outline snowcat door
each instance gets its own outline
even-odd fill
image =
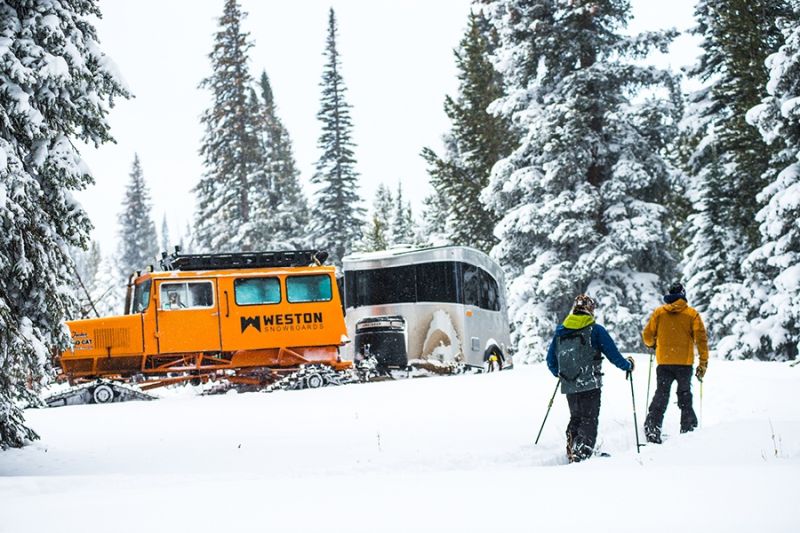
[[[221,349],[219,314],[219,305],[217,297],[216,284],[214,280],[192,280],[161,281],[157,287],[157,325],[158,351],[162,354],[208,352],[217,352]]]

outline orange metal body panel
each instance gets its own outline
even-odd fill
[[[219,314],[219,307],[216,295],[216,280],[212,278],[192,278],[193,281],[210,283],[212,287],[212,295],[214,299],[210,307],[169,309],[164,307],[169,304],[159,296],[170,287],[177,285],[174,280],[155,280],[152,306],[156,308],[157,322],[157,339],[158,353],[165,354],[175,353],[214,352],[221,350]]]
[[[206,374],[221,371],[235,371],[239,380],[258,380],[242,375],[260,368],[290,368],[305,364],[327,364],[341,370],[351,364],[339,360],[338,349],[346,338],[346,329],[333,267],[292,267],[198,272],[175,271],[150,273],[138,277],[136,284],[152,281],[148,304],[141,312],[123,316],[67,322],[72,333],[73,347],[61,354],[60,361],[64,373],[72,379],[105,376],[129,376],[140,374],[165,377],[166,381],[175,381],[174,373]],[[266,304],[249,304],[237,301],[237,283],[246,284],[252,278],[272,278],[271,285],[280,288],[280,302]],[[287,277],[316,276],[302,281],[319,282],[330,292],[325,301],[291,302],[287,296]],[[195,301],[195,305],[178,306],[169,292],[181,292]]]
[[[337,346],[342,344],[342,335],[346,334],[344,319],[333,271],[326,272],[330,278],[332,293],[332,300],[323,302],[307,302],[291,303],[286,300],[286,276],[302,274],[295,272],[285,274],[277,272],[273,275],[280,280],[283,298],[279,303],[256,305],[239,305],[235,300],[234,280],[260,276],[256,273],[250,273],[220,277],[218,281],[221,295],[221,324],[223,348],[227,351],[250,350],[268,347],[317,346]],[[302,269],[311,274],[320,274],[320,268]]]

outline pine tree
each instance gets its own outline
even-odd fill
[[[201,120],[206,129],[200,152],[204,160],[205,172],[194,190],[197,197],[195,236],[198,246],[207,251],[249,250],[253,248],[253,234],[251,214],[250,181],[254,166],[258,160],[258,142],[256,132],[255,113],[250,99],[252,79],[248,69],[248,52],[252,46],[248,33],[242,30],[242,22],[245,16],[236,0],[226,0],[211,54],[212,74],[201,82],[200,87],[210,90],[213,100],[211,107],[203,113]]]
[[[253,218],[258,224],[259,234],[256,242],[261,249],[293,249],[305,247],[307,239],[308,211],[307,201],[299,182],[299,172],[296,166],[291,140],[288,132],[278,116],[270,83],[266,72],[262,72],[258,85],[259,94],[253,94],[258,106],[258,133],[260,153],[260,160],[257,170],[252,179],[251,189],[254,193]]]
[[[731,324],[732,333],[719,343],[718,352],[726,358],[797,359],[800,349],[800,224],[800,101],[800,9],[777,21],[786,42],[776,52],[768,57],[769,79],[766,85],[768,96],[748,113],[747,120],[758,127],[772,157],[764,177],[768,184],[756,198],[763,207],[755,217],[759,224],[760,246],[748,256],[743,265],[744,280],[737,295],[738,319]]]
[[[171,242],[170,238],[169,231],[166,214],[165,213],[162,219],[161,230],[161,252],[170,252]]]
[[[191,224],[187,223],[184,232],[181,236],[178,243],[179,249],[185,253],[197,253],[199,250]]]
[[[151,214],[151,203],[149,191],[144,179],[140,161],[137,153],[134,157],[129,182],[122,202],[123,210],[119,217],[120,228],[119,235],[119,247],[117,259],[117,264],[120,284],[124,286],[132,273],[136,271],[142,271],[149,265],[155,263],[158,255],[158,238]]]
[[[334,12],[332,8],[329,13],[328,31],[325,54],[326,59],[321,84],[322,89],[321,108],[317,116],[322,124],[322,133],[318,141],[318,147],[322,153],[316,164],[316,170],[311,182],[317,186],[312,210],[311,231],[315,246],[330,253],[332,262],[339,262],[351,250],[361,234],[364,212],[357,189],[357,174],[355,169],[354,144],[351,138],[352,133],[351,107],[345,100],[346,89],[340,72],[341,68],[339,53],[336,45],[337,27]]]
[[[417,227],[415,234],[415,244],[422,247],[427,246],[440,246],[452,244],[448,237],[452,233],[447,230],[446,205],[442,195],[435,191],[423,199],[421,224]]]
[[[114,259],[112,254],[102,254],[101,259],[96,277],[96,286],[91,295],[96,309],[100,316],[107,316],[123,314],[127,311],[124,308],[127,285],[119,284],[119,273]]]
[[[512,154],[496,164],[482,198],[502,218],[496,230],[501,240],[492,253],[506,269],[509,286],[509,311],[520,360],[543,358],[557,322],[569,311],[575,295],[587,292],[598,301],[598,318],[613,330],[620,349],[639,349],[641,321],[659,302],[662,279],[670,275],[673,264],[665,222],[666,209],[657,202],[667,194],[671,168],[663,156],[674,134],[676,81],[671,73],[639,62],[651,49],[665,50],[675,32],[660,32],[629,36],[621,33],[631,15],[627,0],[576,0],[569,2],[499,0],[488,6],[489,17],[499,34],[498,62],[509,94],[493,104],[523,129],[522,143]],[[673,98],[659,98],[657,88],[666,88]],[[633,99],[641,89],[651,89],[650,96]]]
[[[394,201],[392,221],[391,222],[391,245],[409,244],[413,244],[414,238],[414,224],[412,211],[410,203],[404,201],[402,190],[402,183],[398,182],[397,194]]]
[[[117,315],[123,312],[126,285],[120,284],[119,273],[114,260],[104,255],[98,242],[92,241],[87,251],[73,246],[70,252],[75,265],[73,273],[73,290],[78,303],[78,308],[67,318],[72,319]]]
[[[25,425],[19,403],[34,402],[35,392],[50,372],[50,351],[68,348],[70,340],[62,321],[73,314],[77,304],[68,289],[74,278],[69,246],[86,246],[91,222],[72,198],[71,191],[83,189],[93,181],[75,146],[75,140],[96,145],[112,140],[105,117],[115,98],[129,96],[97,41],[97,34],[90,21],[101,14],[94,1],[60,2],[29,0],[25,2],[0,2],[0,113],[0,239],[0,448],[19,447],[37,435]]]
[[[472,246],[488,253],[497,241],[492,231],[500,218],[480,202],[480,193],[488,183],[492,165],[510,153],[515,143],[506,117],[490,114],[488,106],[503,95],[503,87],[499,75],[489,59],[493,48],[488,24],[482,13],[471,13],[469,21],[469,28],[455,53],[459,83],[459,93],[456,101],[448,96],[445,101],[445,111],[453,126],[445,141],[447,148],[444,156],[440,157],[431,148],[425,148],[422,153],[429,165],[432,185],[445,200],[450,240],[456,244]]]
[[[363,252],[369,252],[387,249],[391,243],[390,225],[390,219],[395,208],[395,201],[391,192],[387,186],[382,183],[378,185],[369,222],[366,225],[363,232],[363,237],[357,246],[357,250]]]
[[[788,2],[781,0],[704,0],[698,3],[695,13],[698,23],[694,33],[703,37],[703,53],[690,74],[705,85],[689,96],[689,104],[683,126],[688,151],[684,165],[689,175],[688,192],[693,204],[687,248],[684,255],[683,272],[695,307],[704,314],[712,342],[729,332],[730,317],[739,305],[731,293],[743,279],[739,266],[760,241],[757,226],[752,223],[760,205],[752,200],[766,184],[763,177],[769,165],[769,150],[755,127],[745,122],[746,111],[759,103],[763,96],[767,77],[764,61],[768,55],[776,51],[782,38],[774,20],[789,13]]]
[[[78,314],[70,317],[70,319],[83,318],[99,315],[99,311],[95,313],[97,309],[94,301],[99,283],[98,279],[100,271],[102,259],[99,243],[92,241],[87,251],[74,246],[69,251],[74,264],[74,278],[73,289],[78,305]]]

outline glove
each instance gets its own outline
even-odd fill
[[[635,363],[633,358],[629,356],[627,359],[630,363],[631,366],[628,372],[632,372],[633,371],[635,367]],[[699,371],[699,368],[698,369]]]
[[[696,378],[700,381],[702,381],[705,375],[707,369],[707,365],[701,364],[697,367],[695,374]]]

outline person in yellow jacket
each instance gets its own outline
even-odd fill
[[[668,402],[673,381],[677,381],[678,406],[681,410],[680,428],[682,433],[694,430],[697,426],[697,418],[692,405],[691,380],[696,347],[699,357],[699,363],[695,374],[700,381],[705,374],[708,363],[708,348],[706,331],[702,319],[697,311],[688,305],[684,288],[680,283],[674,283],[664,297],[665,304],[654,311],[642,333],[644,344],[651,348],[655,348],[657,364],[656,375],[657,387],[645,421],[645,432],[648,442],[661,444],[661,427]]]

